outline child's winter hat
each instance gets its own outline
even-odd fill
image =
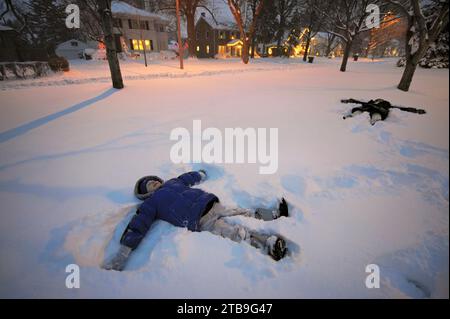
[[[162,179],[156,176],[147,176],[140,178],[136,183],[134,193],[135,195],[138,199],[143,200],[147,199],[153,193],[148,191],[146,186],[149,181],[157,181],[163,184],[164,182]]]

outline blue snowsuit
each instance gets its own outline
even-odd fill
[[[219,200],[215,195],[196,188],[190,188],[201,181],[201,175],[197,172],[190,172],[181,175],[166,182],[141,204],[122,235],[120,243],[133,249],[137,247],[148,231],[155,219],[160,219],[179,227],[186,227],[192,231],[199,231],[199,221],[202,216],[209,211],[215,202],[219,202]]]

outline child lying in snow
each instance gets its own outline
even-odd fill
[[[239,208],[228,208],[223,206],[215,195],[196,188],[190,187],[206,179],[207,175],[203,169],[197,172],[189,172],[165,182],[157,176],[147,176],[138,180],[135,187],[135,194],[138,199],[144,200],[129,223],[120,240],[121,246],[116,255],[102,266],[106,269],[122,271],[131,253],[139,244],[155,219],[160,219],[180,227],[186,227],[192,231],[208,231],[237,242],[246,241],[254,247],[263,251],[277,261],[284,257],[286,253],[286,242],[278,236],[262,234],[252,231],[242,226],[228,223],[224,217],[240,215],[260,219],[267,221],[276,219],[282,216],[288,217],[288,206],[283,197],[277,210],[272,210],[261,208],[254,210]]]
[[[354,107],[349,115],[344,116],[343,119],[344,119],[358,115],[364,112],[368,112],[370,115],[370,122],[373,126],[377,121],[384,120],[388,117],[390,109],[395,108],[408,112],[420,114],[426,114],[425,110],[408,107],[404,107],[394,106],[389,102],[385,100],[381,99],[371,100],[368,102],[363,102],[353,99],[349,99],[345,100],[341,100],[342,103],[349,103],[360,104],[360,107]]]

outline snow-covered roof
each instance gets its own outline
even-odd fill
[[[201,19],[204,19],[211,27],[215,29],[226,30],[236,30],[237,28],[237,26],[235,24],[219,22],[220,21],[214,20],[214,18],[212,16],[205,13],[206,14],[204,14],[197,18],[196,23]]]
[[[0,26],[0,31],[10,31],[15,29],[12,28],[7,26],[1,25]]]
[[[169,20],[164,16],[144,10],[137,8],[122,1],[113,0],[111,4],[111,10],[113,14],[120,14],[129,15],[158,19],[165,21],[165,22],[169,22]]]
[[[79,50],[88,47],[88,46],[86,43],[76,39],[72,39],[61,43],[57,45],[57,49],[64,49]],[[73,42],[77,42],[77,44],[76,46],[72,45]]]
[[[232,46],[241,45],[243,44],[241,40],[239,39],[234,39],[227,43],[227,46]]]
[[[209,0],[208,5],[209,11],[201,7],[198,8],[196,14],[196,23],[202,18],[212,27],[217,29],[230,30],[236,30],[237,28],[234,18],[228,5],[226,1],[220,0]],[[213,13],[214,17],[210,14]]]

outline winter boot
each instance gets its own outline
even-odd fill
[[[288,210],[288,206],[286,201],[283,197],[280,203],[278,209],[279,213],[279,217],[280,216],[288,217],[289,215]]]
[[[285,256],[287,251],[286,244],[285,240],[279,237],[275,236],[271,236],[267,239],[266,244],[266,248],[268,253],[275,261],[279,261],[281,259]]]
[[[268,221],[276,219],[282,216],[288,217],[288,207],[286,202],[284,198],[282,198],[282,199],[277,210],[273,210],[265,208],[257,208],[255,211],[255,216],[257,219],[261,219],[265,221]]]

